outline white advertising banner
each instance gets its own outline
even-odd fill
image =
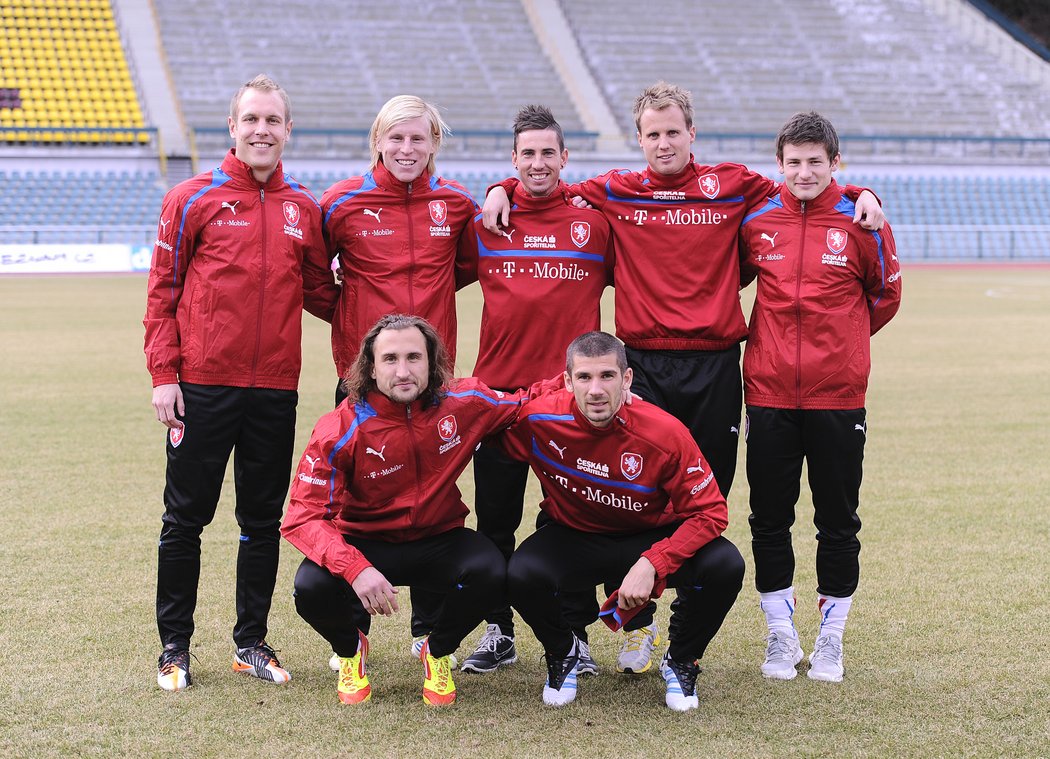
[[[103,273],[113,273],[137,271],[148,271],[151,251],[148,247],[117,244],[98,245],[46,244],[42,245],[0,245],[0,274]]]

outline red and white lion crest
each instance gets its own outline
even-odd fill
[[[709,199],[713,199],[718,196],[720,189],[720,185],[718,176],[714,174],[705,174],[699,178],[698,182],[699,188],[704,195]]]
[[[297,226],[300,219],[300,211],[298,206],[295,202],[288,201],[283,202],[283,212],[286,222],[291,226]]]
[[[571,235],[572,240],[577,247],[582,248],[589,242],[591,228],[589,222],[577,221],[571,224]]]
[[[629,480],[633,481],[641,474],[643,467],[643,457],[639,454],[628,452],[621,453],[620,465],[622,474]]]
[[[848,239],[848,234],[843,230],[835,228],[831,228],[827,230],[826,240],[829,250],[836,254],[840,254],[845,250]]]
[[[448,415],[439,420],[437,428],[440,438],[445,441],[450,441],[456,436],[458,428],[456,417],[453,415]]]
[[[429,202],[429,211],[432,222],[437,226],[440,226],[444,224],[447,218],[447,205],[445,201],[439,200]]]

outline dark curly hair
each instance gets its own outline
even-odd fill
[[[375,364],[374,345],[380,332],[387,329],[402,330],[415,327],[422,333],[427,347],[428,369],[428,383],[420,398],[424,405],[436,405],[445,395],[452,376],[452,367],[450,357],[439,335],[430,323],[421,317],[402,314],[392,314],[380,318],[364,336],[358,356],[344,379],[344,386],[351,404],[363,400],[368,393],[378,389],[372,375]]]

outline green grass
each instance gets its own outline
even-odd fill
[[[520,663],[494,676],[459,676],[460,701],[452,710],[428,711],[421,704],[419,664],[409,659],[407,609],[373,627],[373,702],[355,710],[337,705],[327,646],[295,614],[289,594],[299,554],[284,545],[270,633],[295,679],[280,689],[230,672],[234,556],[237,540],[229,481],[214,523],[204,532],[204,565],[193,650],[194,688],[172,696],[155,687],[158,643],[154,620],[155,547],[162,509],[164,431],[153,418],[141,347],[144,280],[138,277],[0,278],[0,578],[0,755],[24,757],[127,754],[149,756],[832,756],[1050,756],[1050,633],[1050,467],[1050,399],[1050,269],[908,269],[902,312],[875,340],[863,506],[862,579],[847,635],[847,680],[841,684],[764,681],[759,675],[764,629],[752,585],[743,461],[730,502],[730,536],[749,561],[744,591],[704,660],[700,710],[677,716],[662,706],[662,681],[656,673],[631,680],[611,673],[619,639],[599,626],[592,629],[593,649],[604,673],[583,682],[577,703],[563,710],[543,708],[538,693],[545,673],[537,644],[525,629],[519,637]],[[315,419],[330,407],[334,382],[326,328],[307,316],[297,446],[301,452]],[[815,627],[812,512],[804,490],[795,532],[800,630],[808,643]],[[469,373],[476,348],[479,294],[475,286],[461,295],[460,373]],[[469,473],[461,482],[468,504],[473,498]],[[532,480],[529,503],[539,500]]]

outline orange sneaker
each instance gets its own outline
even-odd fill
[[[456,689],[451,672],[450,656],[434,657],[430,654],[428,638],[421,648],[420,656],[424,669],[424,681],[422,693],[424,702],[432,706],[445,706],[453,704],[456,699]]]
[[[366,636],[359,632],[359,643],[358,650],[353,657],[339,657],[339,678],[337,688],[339,700],[344,704],[350,705],[363,703],[369,700],[371,696],[371,687],[365,669],[365,665],[368,653],[369,644]]]

